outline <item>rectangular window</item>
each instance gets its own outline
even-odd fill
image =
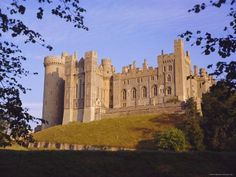
[[[76,84],[76,88],[75,91],[76,93],[75,94],[77,99],[78,97],[78,84]]]

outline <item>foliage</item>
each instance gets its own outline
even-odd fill
[[[32,12],[27,14],[27,6],[25,5],[32,3],[28,0],[10,0],[8,6],[5,8],[4,6],[0,7],[0,83],[0,120],[1,124],[0,145],[4,146],[13,140],[21,143],[26,141],[30,141],[32,137],[30,134],[31,128],[28,123],[31,121],[41,121],[45,123],[42,119],[35,118],[29,114],[27,109],[23,107],[20,97],[21,93],[25,94],[28,89],[23,86],[19,81],[22,77],[26,77],[30,72],[26,70],[22,67],[22,62],[26,60],[18,46],[12,42],[16,37],[23,37],[25,43],[29,43],[33,44],[36,43],[52,51],[53,47],[47,44],[40,33],[31,29],[21,19],[26,15],[32,15]],[[35,15],[38,20],[41,20],[44,16],[45,11],[44,7],[47,6],[50,13],[68,22],[72,23],[75,28],[81,28],[87,30],[89,29],[85,26],[84,26],[82,13],[86,11],[79,6],[79,0],[62,0],[58,1],[52,0],[37,0],[36,2],[39,6]],[[10,34],[12,40],[8,38]]]
[[[229,57],[231,54],[235,53],[236,49],[236,7],[235,9],[236,1],[234,0],[210,0],[209,3],[205,3],[197,4],[191,9],[190,8],[189,12],[199,13],[208,8],[212,7],[220,9],[223,6],[229,6],[230,8],[226,15],[230,18],[229,25],[222,28],[223,32],[223,36],[215,36],[208,32],[204,33],[197,29],[195,34],[194,36],[194,32],[188,31],[187,31],[179,36],[186,39],[186,41],[194,40],[193,44],[191,45],[201,46],[205,55],[208,55],[213,52],[218,52],[219,56],[223,58]]]
[[[192,149],[195,150],[203,150],[204,148],[203,140],[204,136],[203,130],[201,127],[201,122],[202,118],[200,116],[199,112],[198,112],[196,103],[193,98],[189,98],[187,101],[182,103],[182,107],[185,111],[185,115],[183,121],[179,126],[179,127],[185,134],[187,139],[190,144]]]
[[[182,108],[185,112],[186,116],[190,117],[195,118],[199,115],[199,113],[197,109],[197,105],[195,101],[194,102],[194,98],[190,97],[192,98],[190,98],[184,102],[181,103],[181,106]]]
[[[201,30],[196,30],[196,33],[190,31],[186,31],[186,32],[180,35],[180,37],[185,38],[187,42],[193,40],[192,46],[197,45],[195,46],[200,46],[203,50],[203,54],[208,55],[212,53],[217,52],[221,58],[226,58],[233,55],[236,51],[236,0],[208,0],[208,3],[204,2],[199,4],[196,4],[193,8],[188,11],[190,12],[199,13],[211,7],[218,9],[222,8],[224,6],[228,6],[229,9],[226,15],[230,19],[228,26],[223,26],[222,28],[223,32],[219,36],[215,36],[209,32],[205,32],[205,35]],[[218,78],[222,79],[221,76],[225,79],[225,83],[231,88],[229,89],[236,90],[236,62],[234,61],[226,62],[220,61],[216,64],[214,72],[210,74]],[[214,66],[209,64],[208,68],[212,68]]]
[[[171,128],[162,132],[157,132],[155,136],[155,138],[156,144],[158,149],[165,150],[175,151],[177,152],[184,151],[186,148],[186,142],[184,133],[179,129],[175,128]]]
[[[10,145],[10,139],[8,135],[7,135],[5,131],[6,131],[5,125],[6,126],[3,121],[0,121],[0,147],[5,147],[9,145]]]
[[[203,121],[203,126],[205,137],[205,143],[209,149],[214,150],[230,150],[236,147],[231,147],[227,144],[236,144],[231,141],[235,141],[236,129],[236,93],[230,88],[225,80],[220,80],[216,85],[212,86],[209,92],[203,95],[202,103]]]

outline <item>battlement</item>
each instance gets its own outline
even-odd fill
[[[45,67],[51,65],[59,65],[57,64],[61,65],[64,65],[65,64],[65,60],[59,56],[48,56],[44,58],[44,65]]]
[[[164,54],[158,55],[158,59],[165,60],[173,60],[175,56],[173,53],[169,53],[171,54]]]
[[[101,60],[103,61],[101,62],[103,66],[107,65],[111,65],[111,59],[109,58],[105,58]]]
[[[131,64],[127,66],[122,67],[122,71],[121,73],[117,73],[117,76],[124,76],[124,77],[130,74],[133,75],[134,73],[137,74],[149,73],[153,73],[158,70],[156,69],[158,68],[152,67],[148,67],[147,62],[147,61],[148,60],[144,59],[143,67],[142,68],[138,67],[136,67],[136,63],[134,60],[133,64]]]
[[[85,58],[98,58],[98,55],[96,51],[87,51],[89,52],[85,52]]]

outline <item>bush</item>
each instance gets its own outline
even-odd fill
[[[157,132],[155,136],[155,141],[158,149],[163,150],[167,150],[174,151],[178,152],[183,151],[186,149],[186,142],[184,133],[180,130],[176,128],[169,128],[171,129],[161,132]]]
[[[204,135],[203,130],[200,125],[200,120],[196,118],[194,118],[186,117],[182,124],[181,123],[180,129],[185,133],[187,141],[188,141],[191,147],[191,149],[196,150],[203,150],[204,148],[204,144],[203,139],[204,141]]]

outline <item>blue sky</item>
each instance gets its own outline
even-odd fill
[[[41,117],[42,111],[43,87],[44,72],[43,63],[43,58],[48,55],[60,55],[64,50],[72,54],[75,50],[81,58],[86,50],[94,50],[98,52],[99,58],[110,57],[114,66],[116,67],[116,71],[120,71],[122,66],[130,64],[133,60],[137,60],[137,65],[141,66],[144,58],[146,58],[150,66],[157,66],[157,57],[163,48],[165,53],[171,53],[173,50],[173,42],[179,34],[188,30],[194,30],[198,29],[211,32],[218,35],[221,35],[223,27],[227,22],[226,13],[227,7],[219,10],[210,8],[199,14],[187,13],[188,9],[192,8],[195,3],[202,2],[202,0],[121,0],[97,0],[89,1],[81,0],[81,6],[87,10],[85,17],[85,24],[89,27],[89,31],[75,29],[71,24],[63,22],[61,19],[47,14],[43,20],[37,21],[35,17],[31,15],[37,7],[34,3],[28,4],[27,15],[24,19],[29,26],[42,34],[45,40],[55,48],[50,53],[48,50],[37,45],[27,45],[23,44],[23,38],[17,38],[13,40],[22,48],[24,53],[29,59],[24,65],[28,69],[33,72],[39,72],[38,76],[30,76],[22,81],[26,87],[32,88],[32,90],[22,97],[24,105],[30,108],[30,111],[34,116]],[[216,55],[205,56],[201,54],[200,48],[190,46],[190,43],[185,43],[185,49],[189,50],[192,62],[200,67],[206,67],[208,64],[215,63],[221,59]],[[8,1],[1,1],[0,5],[5,6]]]

